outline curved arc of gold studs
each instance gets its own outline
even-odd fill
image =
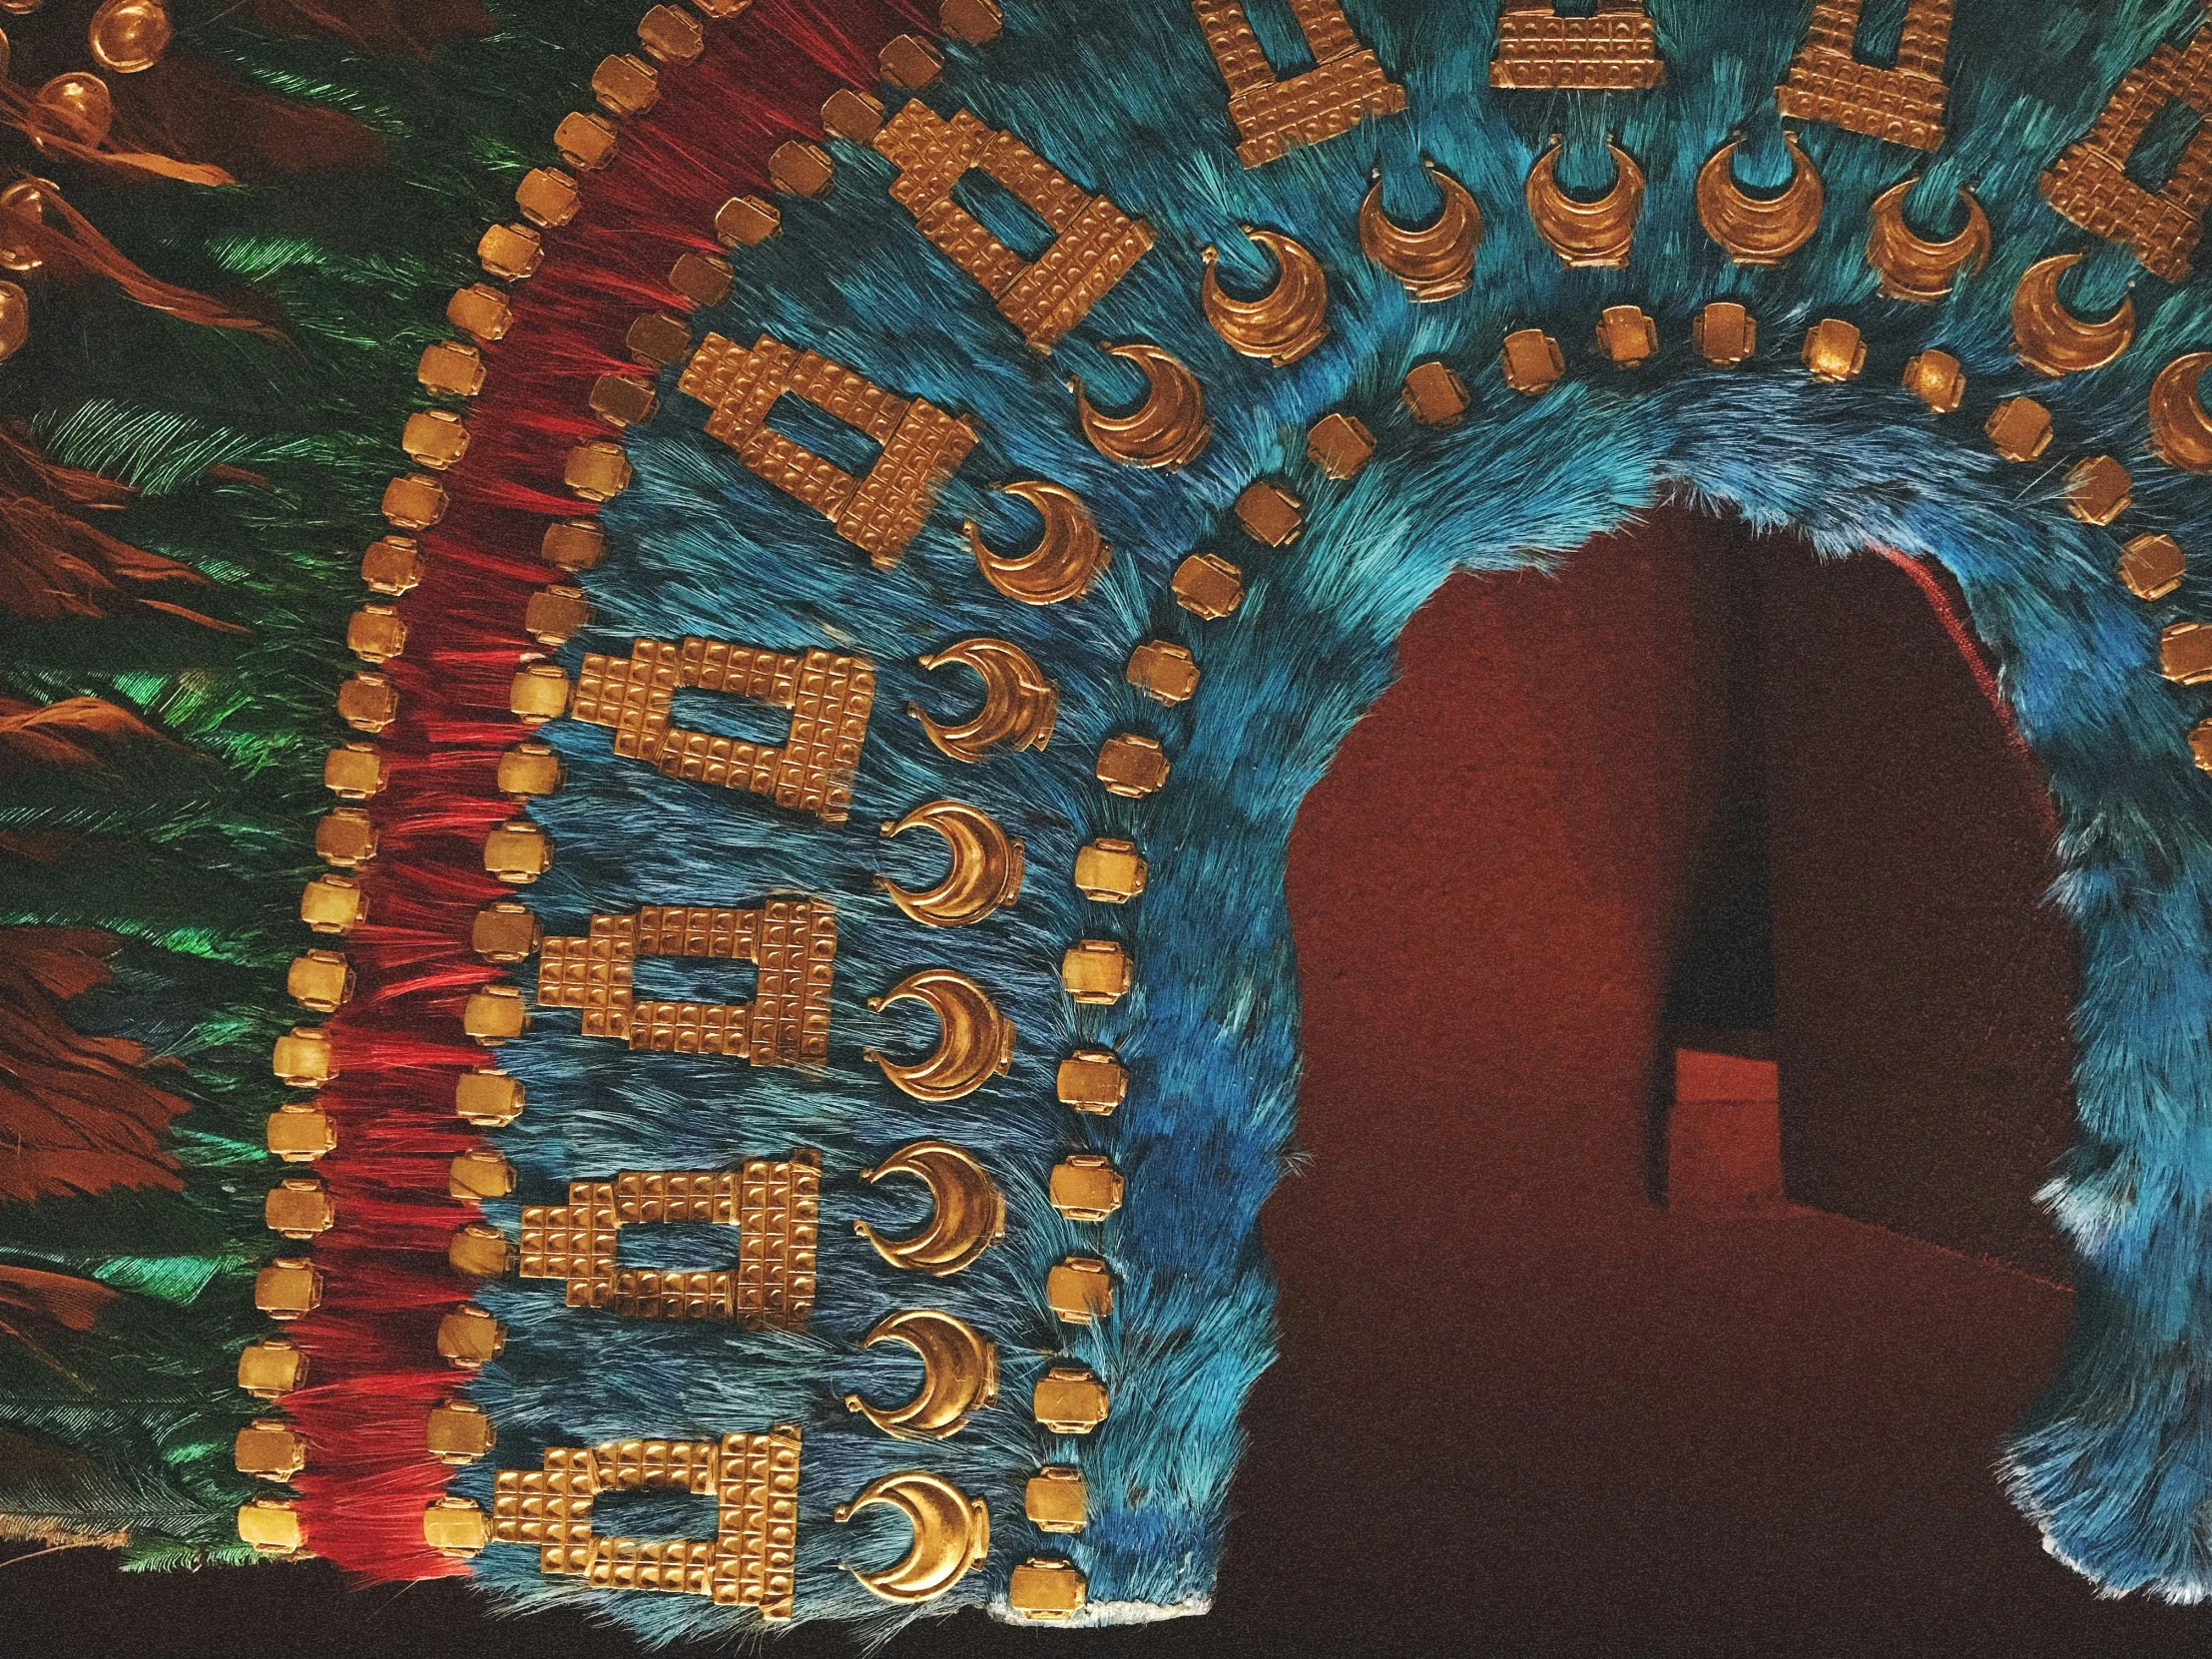
[[[1429,226],[1417,229],[1400,225],[1388,216],[1382,204],[1382,174],[1378,169],[1359,211],[1359,234],[1363,251],[1371,261],[1398,279],[1414,302],[1435,302],[1461,294],[1471,286],[1471,271],[1484,234],[1480,210],[1467,189],[1424,156],[1419,165],[1441,193],[1442,201],[1437,217]]]
[[[1210,243],[1203,252],[1202,310],[1216,333],[1238,353],[1267,361],[1274,367],[1286,367],[1309,355],[1328,335],[1328,284],[1319,261],[1306,247],[1280,232],[1246,226],[1243,233],[1277,261],[1278,278],[1266,295],[1250,300],[1233,297],[1220,286],[1217,276],[1219,249]]]
[[[1993,245],[1987,217],[1971,192],[1961,186],[1956,194],[1967,210],[1966,223],[1954,236],[1936,242],[1914,233],[1903,214],[1904,199],[1920,181],[1917,175],[1880,193],[1870,206],[1866,260],[1879,276],[1881,292],[1887,297],[1931,304],[1947,296],[1959,276],[1977,273],[1986,263]]]
[[[2185,353],[2167,364],[2154,379],[2148,398],[2150,444],[2155,454],[2168,465],[2192,473],[2212,473],[2212,418],[2201,399],[2200,380],[2206,368],[2212,365],[2212,350]]]
[[[1207,417],[1204,390],[1195,373],[1173,354],[1150,342],[1132,341],[1104,346],[1108,354],[1134,364],[1144,376],[1148,386],[1143,402],[1127,415],[1104,415],[1090,402],[1081,378],[1070,379],[1084,436],[1101,454],[1124,465],[1171,470],[1189,464],[1204,450],[1214,430]]]
[[[1057,690],[1030,656],[1015,645],[1000,639],[980,637],[964,640],[918,660],[924,672],[950,665],[966,666],[982,680],[984,695],[979,711],[963,722],[940,722],[915,703],[908,703],[906,713],[921,723],[932,745],[951,759],[977,765],[992,747],[1002,745],[1016,751],[1047,747],[1057,716]]]
[[[2088,257],[2079,252],[2050,256],[2032,263],[2023,275],[2012,298],[2013,355],[2029,367],[2051,378],[2101,367],[2115,360],[2133,341],[2135,318],[2132,296],[2124,296],[2112,315],[2092,323],[2076,317],[2057,295],[2057,282],[2063,275]]]
[[[1022,555],[1002,555],[989,550],[975,521],[964,521],[963,530],[980,573],[998,593],[1022,603],[1040,607],[1081,597],[1109,563],[1112,549],[1104,542],[1090,508],[1071,490],[1054,482],[1022,479],[999,487],[1002,492],[1030,504],[1044,521],[1037,547]]]
[[[877,1407],[855,1392],[843,1396],[847,1410],[864,1415],[874,1426],[894,1438],[909,1440],[944,1440],[964,1428],[974,1413],[996,1402],[1000,1385],[996,1345],[963,1320],[938,1310],[917,1309],[894,1312],[876,1325],[861,1343],[863,1349],[893,1342],[905,1345],[919,1358],[924,1373],[921,1386],[905,1403],[891,1409]]]
[[[1696,210],[1706,233],[1741,267],[1774,267],[1808,244],[1818,230],[1825,202],[1825,188],[1817,170],[1793,133],[1785,132],[1784,142],[1792,164],[1792,180],[1779,195],[1767,199],[1750,196],[1735,181],[1732,162],[1741,141],[1734,138],[1721,146],[1700,168],[1695,185]]]
[[[892,1084],[910,1097],[932,1103],[945,1103],[969,1095],[1009,1069],[1016,1028],[974,980],[952,968],[934,967],[910,973],[885,994],[868,1000],[872,1012],[903,1001],[920,1001],[939,1019],[939,1038],[931,1052],[914,1063],[895,1062],[873,1047],[865,1048],[863,1057],[877,1065]]]
[[[977,808],[952,800],[938,800],[913,810],[896,822],[883,824],[880,833],[888,838],[918,828],[932,830],[945,841],[950,861],[946,877],[934,887],[913,892],[879,875],[877,884],[906,916],[925,925],[950,928],[974,924],[1019,897],[1024,874],[1024,842],[1008,835],[995,820]]]
[[[834,1507],[831,1519],[841,1524],[869,1505],[891,1506],[906,1516],[912,1530],[908,1553],[890,1568],[870,1573],[845,1564],[860,1585],[883,1600],[904,1604],[923,1603],[942,1596],[988,1555],[990,1534],[988,1507],[982,1500],[970,1498],[939,1475],[911,1469],[887,1474],[870,1481],[850,1502]]]
[[[933,1203],[930,1218],[921,1231],[906,1239],[888,1238],[864,1220],[854,1221],[854,1232],[869,1243],[886,1263],[897,1269],[942,1278],[961,1273],[1004,1236],[1008,1217],[1004,1198],[994,1180],[969,1151],[944,1141],[925,1140],[903,1147],[875,1167],[860,1172],[861,1179],[872,1185],[888,1175],[907,1175],[923,1182]]]
[[[1618,170],[1614,185],[1602,197],[1589,202],[1570,196],[1555,180],[1555,166],[1563,144],[1560,135],[1554,135],[1549,148],[1533,163],[1523,188],[1528,210],[1538,234],[1569,268],[1615,269],[1627,266],[1646,187],[1641,169],[1626,151],[1608,137],[1607,146]]]

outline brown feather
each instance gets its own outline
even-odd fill
[[[92,741],[142,737],[166,740],[158,731],[125,709],[90,696],[71,697],[48,705],[36,705],[0,696],[0,772],[15,766],[66,766],[99,764],[101,757]]]

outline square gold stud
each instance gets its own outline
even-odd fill
[[[1757,321],[1739,302],[1715,301],[1707,304],[1692,322],[1692,342],[1695,349],[1712,364],[1723,367],[1736,367],[1755,353],[1757,340]]]
[[[940,22],[945,35],[972,46],[988,46],[996,40],[1002,29],[1002,15],[994,0],[941,0]]]
[[[558,666],[549,662],[528,662],[519,670],[510,683],[510,712],[533,725],[561,717],[567,711],[570,693],[570,683],[567,673]]]
[[[237,1375],[238,1385],[243,1390],[258,1397],[272,1399],[279,1397],[303,1384],[307,1374],[306,1357],[292,1343],[281,1340],[268,1340],[250,1344],[241,1353]]]
[[[324,787],[342,800],[364,801],[372,798],[383,789],[387,776],[386,764],[381,751],[369,744],[349,743],[326,753],[323,775]]]
[[[2048,410],[2032,398],[2022,396],[2004,400],[1997,405],[1985,422],[1985,433],[2001,457],[2014,462],[2028,462],[2037,459],[2049,446],[2053,434]]]
[[[1037,1529],[1050,1533],[1072,1534],[1082,1531],[1086,1522],[1087,1490],[1081,1470],[1069,1465],[1047,1465],[1025,1483],[1024,1515]]]
[[[688,251],[674,262],[669,276],[669,284],[672,290],[695,305],[712,307],[720,304],[728,296],[734,280],[734,273],[728,262],[714,256]]]
[[[559,228],[573,221],[580,206],[580,193],[574,178],[556,169],[538,168],[526,174],[517,186],[516,200],[519,211],[532,225],[542,228]]]
[[[754,247],[777,235],[781,227],[781,212],[774,204],[762,198],[750,195],[728,199],[717,212],[714,223],[715,234],[726,247]]]
[[[441,1359],[457,1369],[476,1370],[498,1358],[504,1347],[504,1331],[495,1318],[481,1307],[466,1305],[442,1318],[436,1333],[435,1348]]]
[[[1046,1303],[1060,1322],[1073,1325],[1091,1325],[1111,1316],[1113,1305],[1113,1287],[1110,1266],[1102,1258],[1071,1256],[1047,1270]]]
[[[1807,331],[1802,352],[1804,365],[1815,378],[1830,383],[1842,383],[1855,377],[1864,369],[1866,349],[1861,331],[1846,319],[1824,318]]]
[[[942,74],[943,60],[935,49],[914,35],[903,34],[889,41],[879,55],[879,66],[884,80],[909,92],[921,92],[933,84]]]
[[[504,1198],[513,1192],[516,1182],[515,1170],[497,1150],[478,1148],[459,1154],[450,1161],[448,1173],[448,1195],[458,1200],[479,1202]],[[520,998],[512,986],[492,987],[507,993],[507,999],[520,1005]]]
[[[646,51],[662,63],[691,64],[703,54],[705,41],[703,26],[696,16],[673,5],[657,4],[645,14],[638,27],[639,38]]]
[[[1123,1205],[1125,1180],[1103,1154],[1072,1154],[1055,1166],[1049,1178],[1048,1192],[1052,1207],[1066,1220],[1088,1224],[1104,1221]]]
[[[484,850],[484,866],[487,872],[509,885],[523,885],[534,881],[550,867],[553,850],[550,839],[539,826],[525,818],[505,822],[488,832]]]
[[[829,153],[818,145],[794,140],[782,144],[770,155],[768,170],[772,186],[779,192],[810,198],[826,196],[834,180],[834,164]]]
[[[361,565],[362,581],[374,592],[393,597],[402,596],[419,584],[422,573],[422,557],[419,543],[410,536],[385,536],[370,544],[363,554]]]
[[[664,311],[643,313],[633,320],[625,334],[625,346],[636,361],[657,369],[681,361],[691,350],[690,330],[683,320]]]
[[[256,1275],[255,1304],[268,1317],[281,1321],[305,1317],[321,1304],[324,1278],[305,1258],[276,1258]]]
[[[1505,382],[1514,391],[1527,395],[1535,395],[1549,388],[1563,375],[1565,366],[1562,352],[1556,340],[1539,328],[1527,328],[1508,333],[1503,340],[1500,355],[1500,369]]]
[[[1935,412],[1941,414],[1953,413],[1962,403],[1966,382],[1960,363],[1954,356],[1940,350],[1929,349],[1916,354],[1906,365],[1902,384]]]
[[[581,171],[598,171],[611,164],[619,145],[619,129],[603,116],[595,113],[573,112],[563,117],[554,133],[555,146],[565,162]]]
[[[2212,680],[2212,626],[2195,622],[2182,622],[2165,627],[2160,634],[2160,672],[2165,679],[2181,685],[2198,685]]]
[[[448,1263],[455,1271],[471,1278],[487,1279],[504,1277],[512,1265],[513,1254],[506,1236],[495,1226],[485,1223],[469,1223],[455,1230],[448,1245]]]
[[[557,522],[547,527],[541,539],[541,558],[565,571],[581,571],[594,568],[604,556],[604,533],[596,522],[588,519]]]
[[[1109,1115],[1125,1102],[1128,1088],[1128,1074],[1112,1051],[1080,1048],[1059,1063],[1056,1074],[1056,1095],[1060,1102],[1076,1111],[1091,1115]]]
[[[336,867],[350,869],[372,860],[378,848],[378,835],[370,816],[360,808],[336,808],[317,822],[314,846],[318,857]]]
[[[1272,480],[1260,480],[1247,487],[1239,496],[1234,506],[1235,515],[1248,535],[1272,547],[1287,546],[1296,539],[1303,529],[1303,500]]]
[[[1372,433],[1358,418],[1333,411],[1317,422],[1308,433],[1307,456],[1326,476],[1339,481],[1351,480],[1373,459],[1377,445]]]
[[[595,379],[588,405],[599,418],[618,429],[624,429],[649,420],[657,408],[657,398],[653,388],[642,380],[619,374],[602,374]]]
[[[1655,320],[1637,305],[1607,306],[1601,313],[1595,332],[1596,349],[1619,369],[1634,369],[1649,359],[1658,350],[1658,333]]]
[[[297,1514],[289,1502],[271,1498],[258,1498],[238,1509],[237,1522],[240,1539],[261,1554],[275,1558],[297,1556],[305,1550],[304,1532]]]
[[[2126,544],[2119,568],[2120,579],[2133,595],[2145,601],[2154,601],[2165,597],[2176,589],[2186,573],[2184,549],[2172,536],[2164,534],[2143,534],[2135,537]]]
[[[425,1507],[422,1524],[422,1537],[427,1547],[449,1558],[466,1559],[480,1553],[492,1539],[492,1520],[475,1502],[463,1496],[447,1495]]]
[[[401,446],[416,465],[438,471],[445,470],[458,463],[468,450],[469,433],[459,415],[447,409],[428,409],[418,411],[409,416],[402,430]]]
[[[1049,1623],[1071,1618],[1086,1605],[1087,1577],[1067,1559],[1031,1557],[1016,1565],[1009,1574],[1007,1592],[1008,1604],[1019,1618]]]
[[[334,1151],[337,1144],[333,1126],[325,1113],[310,1107],[287,1106],[269,1116],[265,1131],[267,1148],[271,1155],[288,1163],[312,1163]]]
[[[314,932],[337,935],[349,932],[365,919],[367,912],[366,896],[358,881],[350,875],[332,873],[319,876],[304,885],[299,911],[301,919]]]
[[[461,1119],[477,1127],[502,1129],[521,1117],[525,1104],[525,1089],[520,1080],[494,1069],[485,1068],[462,1074],[456,1083],[455,1112]]]
[[[449,1399],[433,1407],[427,1415],[425,1426],[425,1447],[433,1458],[450,1466],[461,1466],[479,1459],[493,1449],[496,1443],[496,1433],[491,1419],[482,1406],[466,1399]]]
[[[457,340],[440,340],[428,345],[419,356],[417,367],[418,381],[431,395],[473,397],[483,388],[486,371],[480,352],[474,344]]]
[[[1170,772],[1170,764],[1159,741],[1139,735],[1123,734],[1110,739],[1101,747],[1094,774],[1109,794],[1132,799],[1142,798],[1164,787]]]
[[[471,922],[471,947],[473,952],[493,962],[510,963],[525,959],[537,950],[542,932],[533,911],[513,900],[500,900],[480,908]]]
[[[526,799],[554,794],[562,787],[564,776],[559,758],[548,745],[531,740],[504,752],[499,760],[495,784],[502,795]]]
[[[406,531],[418,531],[431,528],[442,519],[447,503],[447,495],[441,483],[433,476],[426,474],[412,474],[392,479],[387,485],[381,503],[383,515],[394,527]]]
[[[326,1189],[320,1181],[303,1176],[286,1179],[269,1192],[265,1201],[265,1226],[286,1238],[303,1242],[329,1230],[335,1223],[335,1209]]]
[[[1407,373],[1401,387],[1401,400],[1415,421],[1427,425],[1448,425],[1458,420],[1469,405],[1470,395],[1463,379],[1440,361],[1430,360],[1417,365]]]
[[[658,100],[658,73],[653,66],[631,55],[607,56],[595,69],[591,82],[595,97],[603,109],[618,119],[630,119],[648,112]]]
[[[1148,876],[1148,866],[1134,841],[1118,838],[1098,838],[1079,848],[1075,862],[1074,885],[1088,898],[1099,902],[1123,903],[1143,894]]]
[[[478,246],[479,261],[488,274],[505,280],[524,280],[534,274],[543,261],[543,243],[539,233],[530,226],[494,224],[483,233]]]
[[[627,488],[633,475],[626,455],[619,445],[605,440],[592,440],[577,445],[571,450],[564,465],[564,482],[573,492],[587,500],[605,501]]]
[[[532,594],[525,606],[524,627],[533,639],[549,648],[557,648],[587,624],[591,614],[581,589],[567,585],[555,585]]]
[[[1060,974],[1066,991],[1078,1004],[1110,1006],[1128,993],[1133,984],[1133,963],[1121,945],[1113,940],[1085,939],[1064,953]]]
[[[256,1419],[239,1430],[235,1438],[234,1461],[239,1472],[257,1478],[277,1482],[287,1481],[305,1466],[307,1449],[304,1436],[279,1419]]]
[[[401,655],[407,638],[406,626],[398,617],[393,607],[386,605],[369,605],[356,610],[347,621],[346,646],[357,658],[373,666]]]
[[[2132,478],[2126,467],[2110,455],[2098,455],[2083,459],[2070,469],[2065,481],[2066,505],[2072,516],[2085,523],[2100,526],[2108,525],[2131,504]]]
[[[355,974],[347,958],[336,951],[316,949],[294,958],[287,969],[286,993],[314,1013],[330,1013],[350,999],[355,986]]]
[[[484,283],[475,283],[456,290],[447,303],[446,314],[449,321],[482,341],[496,341],[505,335],[512,319],[511,305],[503,292]]]
[[[821,111],[826,133],[860,146],[867,146],[882,129],[886,118],[885,106],[872,96],[849,89],[839,89],[827,100]],[[792,189],[796,194],[815,196],[827,189],[827,180],[821,189],[798,189],[796,185],[786,185],[776,172],[772,157],[771,178],[781,188]]]
[[[1171,580],[1171,590],[1178,604],[1187,611],[1205,620],[1218,620],[1234,613],[1244,597],[1244,585],[1239,567],[1213,554],[1194,554],[1182,562]]]
[[[1127,683],[1164,705],[1172,706],[1188,700],[1198,688],[1200,673],[1192,653],[1185,646],[1154,640],[1136,647],[1124,669]]]
[[[291,1087],[319,1088],[337,1074],[330,1041],[325,1030],[318,1026],[297,1026],[276,1040],[272,1049],[273,1074]]]
[[[1055,1433],[1088,1434],[1109,1416],[1110,1396],[1105,1386],[1089,1369],[1078,1364],[1051,1367],[1032,1388],[1032,1410],[1037,1421]]]

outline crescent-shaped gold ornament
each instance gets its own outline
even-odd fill
[[[874,1012],[901,1001],[920,1001],[935,1013],[941,1026],[938,1046],[923,1060],[909,1064],[895,1063],[871,1047],[862,1051],[898,1089],[914,1098],[939,1103],[962,1098],[1009,1069],[1015,1029],[976,982],[951,968],[929,968],[907,975],[888,992],[867,1003]]]
[[[2032,264],[2023,275],[2012,300],[2013,353],[2020,362],[2052,378],[2104,366],[2117,358],[2132,341],[2135,319],[2131,297],[2124,297],[2112,315],[2099,322],[2086,322],[2074,316],[2057,296],[2057,282],[2064,273],[2087,259],[2084,253],[2053,255]]]
[[[1979,271],[1986,262],[1993,244],[1987,217],[1972,194],[1961,186],[1956,193],[1967,209],[1966,223],[1956,235],[1936,243],[1915,234],[1904,219],[1903,200],[1919,181],[1917,175],[1881,193],[1870,206],[1870,228],[1865,258],[1880,277],[1880,291],[1887,297],[1925,303],[1937,301],[1948,295],[1958,276]]]
[[[2208,416],[2199,391],[2200,376],[2212,362],[2212,351],[2195,351],[2176,358],[2158,373],[2149,392],[2149,432],[2152,449],[2166,464],[2191,473],[2212,473],[2212,416]]]
[[[904,1471],[883,1475],[869,1482],[850,1502],[833,1508],[832,1519],[841,1524],[869,1505],[880,1504],[896,1508],[906,1516],[912,1528],[912,1541],[905,1557],[889,1569],[871,1573],[846,1565],[860,1584],[881,1599],[904,1604],[925,1602],[942,1596],[988,1555],[990,1531],[988,1508],[982,1500],[972,1500],[942,1477],[923,1471]]]
[[[1053,731],[1057,712],[1057,691],[1026,652],[1004,640],[979,636],[918,659],[925,672],[953,664],[971,669],[983,683],[984,697],[978,712],[964,722],[940,722],[914,703],[907,704],[906,713],[919,721],[932,744],[948,757],[967,764],[978,764],[991,747],[1002,744],[1015,751],[1044,749]]]
[[[1201,453],[1212,436],[1202,384],[1182,360],[1150,342],[1134,341],[1104,347],[1109,354],[1135,365],[1148,382],[1145,400],[1134,410],[1123,416],[1102,415],[1089,400],[1081,378],[1070,379],[1085,437],[1100,453],[1124,465],[1171,470],[1186,465]]]
[[[975,1412],[996,1402],[999,1386],[996,1346],[960,1318],[936,1310],[904,1310],[890,1315],[876,1325],[860,1346],[868,1349],[887,1342],[903,1343],[922,1361],[922,1387],[904,1404],[890,1411],[876,1407],[856,1393],[843,1396],[848,1410],[861,1414],[885,1433],[902,1440],[942,1440],[960,1431]]]
[[[1236,351],[1283,368],[1305,357],[1327,337],[1328,281],[1318,259],[1302,245],[1282,233],[1247,226],[1244,233],[1278,263],[1279,278],[1267,294],[1252,300],[1235,299],[1221,288],[1217,278],[1218,249],[1211,244],[1203,252],[1202,309],[1210,325]]]
[[[1560,136],[1554,134],[1550,148],[1537,159],[1526,179],[1524,193],[1530,216],[1539,235],[1570,268],[1616,269],[1627,266],[1645,189],[1642,171],[1626,152],[1608,138],[1607,145],[1617,168],[1616,181],[1603,197],[1588,202],[1569,196],[1556,180],[1554,169],[1563,144]]]
[[[861,1171],[861,1178],[872,1184],[891,1174],[910,1175],[922,1181],[931,1193],[932,1213],[928,1225],[908,1240],[886,1239],[864,1220],[854,1221],[854,1229],[892,1267],[942,1278],[960,1273],[1005,1235],[1007,1214],[1003,1196],[986,1170],[967,1150],[942,1141],[919,1141],[900,1149],[873,1169]]]
[[[1694,192],[1699,219],[1707,233],[1739,267],[1774,267],[1805,246],[1817,232],[1825,203],[1825,190],[1817,170],[1793,133],[1784,132],[1784,142],[1792,164],[1791,182],[1779,195],[1769,198],[1750,197],[1735,181],[1732,163],[1741,140],[1729,140],[1700,168]]]
[[[883,824],[881,833],[887,838],[917,828],[933,830],[945,841],[951,860],[944,880],[932,888],[912,892],[879,875],[878,885],[907,917],[930,926],[955,927],[976,923],[1017,898],[1024,875],[1024,842],[1008,836],[995,820],[977,808],[951,800],[937,800],[917,808],[893,824]]]
[[[1009,598],[1038,607],[1080,597],[1110,561],[1111,550],[1101,537],[1093,513],[1073,491],[1055,483],[1025,479],[1002,486],[1002,492],[1030,504],[1043,518],[1043,532],[1036,547],[1024,555],[1006,556],[992,552],[982,540],[977,523],[968,520],[963,528],[979,569],[992,588]]]
[[[1442,195],[1440,212],[1428,227],[1416,229],[1400,225],[1386,214],[1382,203],[1382,175],[1378,169],[1359,211],[1359,233],[1363,251],[1369,259],[1398,279],[1414,302],[1436,302],[1465,292],[1471,284],[1471,270],[1484,233],[1480,212],[1469,191],[1424,156],[1420,165]]]

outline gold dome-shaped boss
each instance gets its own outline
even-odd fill
[[[88,26],[88,41],[93,56],[103,68],[119,74],[140,73],[157,65],[173,38],[173,28],[166,8],[156,0],[106,0],[93,15]]]
[[[54,77],[43,85],[34,96],[34,104],[54,125],[63,137],[87,147],[97,147],[107,139],[113,123],[113,99],[103,78],[86,72],[72,72]]]
[[[14,281],[0,280],[0,362],[11,356],[27,342],[30,323],[30,306],[28,292]]]

